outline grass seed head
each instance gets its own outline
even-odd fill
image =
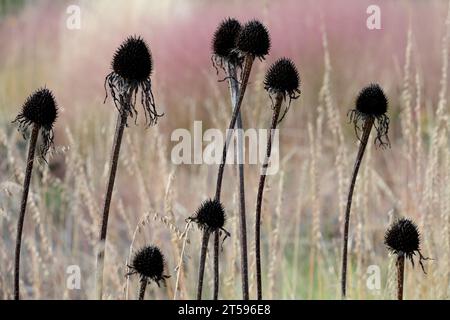
[[[260,22],[256,20],[253,20],[246,23],[243,27],[241,31],[237,40],[236,46],[239,51],[244,54],[248,54],[258,58],[263,59],[269,52],[271,44],[269,33],[266,27]]]

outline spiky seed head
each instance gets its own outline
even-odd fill
[[[245,54],[250,54],[256,57],[263,58],[267,55],[271,47],[271,43],[269,33],[266,27],[260,22],[256,20],[253,20],[246,23],[243,27],[241,31],[237,40],[236,46],[239,51]]]
[[[235,49],[236,43],[237,38],[242,28],[242,27],[239,21],[233,18],[227,18],[220,23],[213,36],[212,47],[213,53],[219,57],[224,58],[229,58],[231,53]]]
[[[149,78],[153,69],[153,63],[151,53],[149,47],[141,37],[130,36],[122,43],[115,53],[113,58],[112,65],[113,71],[125,80],[141,82]]]
[[[158,247],[154,246],[145,246],[136,253],[133,258],[130,268],[132,268],[135,273],[139,274],[142,280],[153,280],[157,282],[164,279],[163,273],[164,271],[164,257]]]
[[[224,208],[220,201],[215,199],[210,199],[203,202],[200,207],[196,212],[195,216],[191,218],[194,221],[203,229],[213,232],[223,228],[226,220],[226,216]]]
[[[405,218],[401,218],[393,223],[391,227],[386,232],[384,241],[386,245],[391,252],[395,254],[404,254],[410,258],[415,252],[420,250],[420,237],[417,225],[409,219]]]
[[[25,122],[39,125],[48,131],[52,129],[58,115],[57,104],[53,95],[51,91],[47,88],[43,88],[38,90],[29,96],[26,100],[22,107],[22,110],[17,119],[21,118]]]
[[[381,87],[377,84],[370,84],[370,85],[361,90],[357,98],[356,103],[356,110],[365,115],[369,115],[373,116],[378,117],[386,113],[388,108],[388,101]]]
[[[270,92],[283,93],[281,94],[291,96],[299,92],[300,80],[299,74],[297,69],[294,63],[290,59],[284,58],[279,58],[275,63],[271,65],[266,74],[264,82],[265,88],[267,90]]]

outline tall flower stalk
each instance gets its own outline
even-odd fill
[[[206,257],[209,239],[211,234],[216,232],[223,231],[228,237],[229,233],[224,228],[226,217],[225,211],[223,205],[216,199],[210,199],[203,202],[200,207],[196,212],[194,216],[188,218],[188,220],[197,223],[201,231],[203,231],[203,235],[201,247],[199,270],[197,293],[197,300],[202,300],[203,283],[206,260]],[[215,247],[215,251],[220,249]]]
[[[268,136],[265,159],[262,166],[257,195],[255,227],[255,248],[256,266],[257,288],[257,296],[258,300],[262,300],[261,254],[261,246],[260,242],[261,236],[261,212],[263,195],[267,170],[272,150],[272,141],[278,124],[282,121],[288,110],[290,105],[291,99],[298,99],[300,92],[300,79],[298,71],[294,64],[291,60],[285,58],[281,58],[274,63],[269,69],[266,74],[264,83],[265,87],[269,94],[272,101],[272,117],[270,129]],[[282,103],[289,97],[289,102],[283,114],[281,114]]]
[[[103,281],[104,259],[109,214],[121,145],[123,134],[128,118],[134,118],[137,122],[137,114],[136,105],[138,92],[141,91],[140,99],[144,112],[146,123],[149,126],[156,125],[158,118],[163,115],[157,113],[152,90],[150,77],[153,70],[153,63],[151,53],[146,43],[139,37],[132,36],[125,40],[117,50],[113,58],[112,65],[113,70],[105,79],[106,100],[108,96],[108,88],[115,106],[118,111],[116,129],[111,156],[109,176],[103,210],[97,257],[96,284],[97,288],[97,299],[102,299],[103,289]]]
[[[342,258],[341,279],[341,297],[346,299],[347,277],[348,241],[349,228],[352,199],[358,173],[368,141],[372,128],[375,127],[376,133],[375,144],[382,147],[390,146],[389,140],[387,135],[389,127],[389,119],[386,114],[388,107],[388,101],[383,91],[379,85],[375,84],[371,84],[360,92],[356,102],[356,109],[350,110],[349,115],[350,120],[354,125],[356,135],[360,142],[360,144],[355,163],[349,189],[345,216],[343,236]]]
[[[229,19],[224,22],[226,24],[225,28],[217,30],[213,44],[213,50],[220,49],[213,54],[213,63],[225,69],[230,67],[229,61],[233,59],[233,65],[238,66],[241,70],[241,84],[233,110],[225,141],[223,148],[221,162],[219,166],[217,178],[216,191],[214,199],[220,203],[221,189],[228,148],[231,138],[233,130],[236,124],[249,79],[253,63],[256,57],[262,59],[268,54],[270,47],[270,37],[266,28],[261,22],[254,20],[247,22],[239,31],[236,37],[236,31],[239,27],[234,19]],[[219,250],[214,250],[215,254],[214,263],[214,285],[213,298],[218,299],[219,283]],[[220,238],[220,230],[216,230],[217,233],[214,238],[214,247],[218,249]],[[242,229],[242,215],[245,211],[245,203],[244,201],[244,212],[240,204],[241,220],[241,231]],[[242,199],[243,192],[240,192],[240,198]],[[241,181],[243,184],[243,175]]]
[[[214,34],[212,44],[213,54],[212,59],[216,70],[219,67],[224,70],[228,81],[230,92],[232,112],[236,107],[240,91],[238,79],[238,72],[241,68],[242,62],[235,49],[237,39],[242,28],[241,24],[235,19],[229,18],[221,22]],[[248,278],[248,265],[247,242],[246,219],[245,190],[243,155],[244,151],[242,131],[243,127],[241,113],[239,112],[236,119],[237,139],[237,171],[239,200],[240,233],[241,271],[242,293],[244,301],[249,299]],[[214,299],[218,298],[219,269],[219,258],[218,260],[219,250],[218,240],[215,239],[214,252],[215,278]],[[220,235],[216,234],[215,238]]]
[[[385,234],[384,242],[390,252],[397,256],[396,262],[397,272],[397,300],[403,300],[404,276],[405,258],[408,258],[414,267],[414,262],[413,257],[417,252],[419,256],[419,263],[421,266],[424,273],[426,273],[423,264],[422,260],[428,260],[430,259],[423,256],[420,250],[420,234],[417,225],[411,220],[404,218],[400,218],[392,224]]]
[[[165,286],[165,280],[170,277],[163,274],[165,261],[164,257],[159,248],[155,246],[145,246],[137,252],[133,258],[132,264],[128,267],[131,271],[126,275],[129,276],[137,273],[140,277],[139,300],[144,300],[146,288],[150,281],[155,281],[159,288],[162,281]]]
[[[19,285],[20,277],[20,259],[22,236],[28,196],[30,185],[38,137],[41,132],[42,144],[40,148],[40,156],[45,162],[45,157],[49,149],[52,145],[54,136],[53,130],[53,126],[56,120],[58,113],[57,105],[51,91],[45,88],[37,91],[29,96],[22,107],[22,111],[13,122],[18,123],[20,131],[25,134],[31,126],[31,135],[29,145],[24,182],[19,217],[17,227],[17,231],[15,251],[14,284],[14,300],[20,300],[20,289]]]

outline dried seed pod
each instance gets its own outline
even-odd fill
[[[164,283],[165,279],[169,277],[163,274],[164,270],[165,259],[161,252],[159,248],[155,246],[146,246],[141,249],[135,254],[129,267],[132,271],[127,275],[138,274],[140,277],[141,281],[150,281],[152,280],[156,282],[158,286],[160,286],[159,282],[161,281]]]
[[[388,108],[388,100],[381,87],[377,84],[370,84],[370,85],[362,89],[356,100],[356,105],[355,109],[350,110],[348,114],[350,120],[354,125],[356,134],[359,140],[362,129],[362,125],[367,118],[373,118],[375,122],[374,124],[376,131],[375,144],[383,147],[390,146],[390,142],[388,136],[390,118],[386,115]]]
[[[58,116],[58,107],[52,92],[48,88],[43,88],[36,91],[27,98],[21,109],[21,111],[13,122],[20,124],[18,128],[24,135],[31,125],[38,125],[43,139],[40,151],[41,158],[44,159],[54,140],[53,126]]]
[[[201,229],[213,232],[223,228],[226,220],[226,216],[224,208],[220,201],[210,199],[203,202],[200,207],[196,212],[194,217],[189,218],[198,224]]]
[[[263,59],[269,52],[271,44],[269,33],[266,27],[262,23],[257,20],[251,20],[244,25],[241,31],[237,40],[236,46],[239,51],[244,54],[248,54]]]

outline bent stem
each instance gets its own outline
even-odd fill
[[[396,264],[397,268],[397,275],[398,273],[397,282],[397,294],[398,300],[403,300],[403,296],[404,278],[404,264],[405,258],[404,254],[399,254],[397,258]]]
[[[248,271],[248,265],[247,242],[246,219],[245,191],[244,176],[244,162],[243,127],[241,115],[240,111],[237,116],[236,128],[237,130],[237,156],[238,164],[237,162],[238,180],[239,204],[240,230],[241,254],[241,276],[243,300],[249,300]],[[239,96],[239,85],[237,78],[236,66],[232,63],[228,63],[228,73],[230,90],[233,110],[236,108],[238,96]]]
[[[254,55],[246,55],[244,62],[244,66],[242,76],[242,82],[239,95],[235,107],[234,107],[227,133],[226,141],[223,147],[222,160],[219,167],[217,179],[215,199],[220,201],[221,190],[223,177],[229,143],[230,142],[233,130],[235,127],[238,116],[240,114],[240,110],[248,82],[252,67],[254,59]],[[219,277],[214,276],[214,297],[218,296],[219,284]],[[219,262],[219,258],[215,256],[214,261],[214,274],[218,274]],[[219,231],[217,229],[215,239],[215,247],[219,245]],[[217,250],[217,255],[219,253]]]
[[[353,194],[357,176],[367,144],[374,121],[374,117],[368,116],[365,120],[362,130],[362,136],[360,140],[360,145],[353,171],[350,187],[349,188],[347,204],[345,216],[345,220],[343,236],[342,261],[341,278],[341,298],[345,300],[346,294],[347,263],[348,241],[349,225],[350,217],[350,213],[352,201]]]
[[[242,78],[242,82],[240,91],[236,105],[234,108],[228,129],[227,134],[226,141],[223,147],[222,160],[220,164],[218,173],[215,199],[220,200],[222,182],[224,169],[226,161],[227,154],[229,143],[231,138],[232,132],[236,124],[237,117],[240,112],[240,110],[248,82],[254,58],[252,55],[247,55],[245,58],[243,71]]]
[[[140,300],[144,300],[145,293],[147,284],[147,280],[146,279],[142,279],[140,282],[139,299]]]
[[[15,251],[15,257],[14,280],[14,299],[19,301],[20,297],[19,287],[20,273],[20,258],[22,235],[25,216],[27,202],[33,167],[36,145],[39,132],[40,126],[34,123],[33,127],[29,146],[27,162],[22,196],[21,203],[19,218],[17,226],[17,231]]]
[[[266,154],[265,159],[262,166],[262,171],[260,177],[257,196],[256,212],[255,225],[255,251],[256,263],[257,291],[257,299],[260,300],[262,299],[262,287],[261,264],[260,234],[261,222],[261,211],[264,188],[267,169],[271,153],[272,147],[272,141],[273,135],[277,125],[283,99],[283,97],[281,94],[277,94],[275,103],[273,113],[270,131],[268,138],[267,145]]]
[[[109,177],[105,199],[100,233],[99,240],[100,238],[97,256],[97,268],[96,272],[97,290],[97,299],[102,300],[103,284],[104,256],[105,252],[108,220],[111,201],[117,169],[121,143],[125,126],[127,121],[127,114],[124,112],[120,112],[117,119],[116,129],[112,151]]]
[[[197,300],[201,300],[202,298],[203,281],[204,275],[205,266],[207,250],[210,234],[209,230],[205,229],[203,232],[202,244],[201,251],[199,269],[198,283],[197,292]]]

